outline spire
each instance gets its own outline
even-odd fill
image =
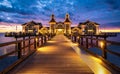
[[[56,23],[56,22],[54,18],[54,14],[51,15],[51,21],[50,19],[49,23]]]
[[[67,12],[66,17],[67,18],[69,18],[69,14]]]
[[[69,23],[70,24],[71,23],[68,12],[65,17],[65,19],[64,23],[68,24]]]
[[[53,15],[52,13],[51,18],[54,18],[54,14]]]

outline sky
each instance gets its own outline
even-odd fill
[[[76,25],[80,22],[83,22],[87,20],[93,21],[99,23],[102,28],[107,27],[120,28],[120,0],[0,0],[0,26],[7,25],[11,26],[16,25],[14,24],[19,25],[24,23],[33,20],[37,22],[41,22],[43,25],[48,26],[49,26],[48,22],[49,22],[51,14],[54,14],[56,19],[56,21],[64,21],[65,15],[67,12],[70,16],[70,18],[72,22],[72,25]],[[13,25],[12,24],[13,22]]]

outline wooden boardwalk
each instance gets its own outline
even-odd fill
[[[64,36],[63,35],[59,35],[57,36],[56,36],[51,40],[47,42],[45,46],[38,48],[38,51],[32,56],[22,65],[21,65],[17,68],[16,69],[16,70],[11,71],[11,73],[16,74],[93,74],[92,70],[87,66],[75,52],[72,48],[70,44],[66,41]]]

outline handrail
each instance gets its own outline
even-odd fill
[[[78,42],[80,46],[83,46],[81,47],[86,49],[85,50],[89,52],[90,51],[90,53],[93,53],[94,55],[98,55],[96,54],[95,53],[87,49],[91,46],[92,47],[96,47],[100,49],[101,49],[102,53],[101,57],[107,61],[107,53],[113,54],[114,55],[120,58],[120,53],[118,52],[113,51],[108,49],[107,46],[107,44],[120,46],[120,42],[110,41],[106,39],[108,37],[104,36],[92,35],[93,36],[89,35],[82,35],[78,36],[71,36],[72,41],[74,42]],[[116,67],[118,71],[119,70],[120,72],[120,67],[119,67],[115,65],[115,69]],[[114,64],[108,61],[110,63],[111,63],[112,66]],[[101,46],[99,46],[99,43],[101,43]]]
[[[9,55],[10,55],[18,51],[18,50],[14,51],[8,53],[4,55],[2,55],[1,54],[0,59],[2,59],[8,56]]]
[[[1,60],[8,56],[17,52],[19,52],[17,54],[18,60],[19,60],[23,61],[23,59],[21,60],[21,58],[24,58],[27,56],[31,55],[32,53],[33,55],[33,51],[36,51],[37,47],[41,46],[42,45],[45,43],[46,43],[48,36],[37,36],[30,38],[30,35],[27,40],[26,38],[25,40],[25,37],[23,37],[23,40],[20,40],[3,43],[0,43],[0,47],[2,47],[10,45],[15,44],[15,48],[16,46],[15,50],[2,55],[0,55],[0,60]],[[16,65],[15,63],[17,62],[14,63],[12,64],[15,64],[15,65],[14,66],[10,66],[7,68],[6,68],[1,72],[0,73],[1,74],[3,74],[7,72],[16,66],[17,64]],[[28,46],[27,52],[28,53],[24,55],[24,52],[22,52],[26,50],[24,49],[27,48]],[[33,44],[34,48],[32,50],[31,47]],[[27,46],[25,42],[28,41],[27,44]],[[20,45],[23,43],[23,46]],[[34,42],[32,41],[30,40],[34,40]],[[41,45],[37,45],[40,44],[41,44]],[[19,63],[21,61],[18,62]]]
[[[8,42],[2,43],[0,43],[0,47],[7,46],[7,45],[19,43],[25,41],[30,40],[35,38],[29,38],[31,39],[20,40]]]

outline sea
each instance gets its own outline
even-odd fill
[[[12,54],[11,56],[6,58],[2,60],[0,58],[0,65],[3,65],[0,67],[0,71],[2,71],[4,69],[16,60],[17,60],[17,58],[14,53],[14,57]],[[112,55],[109,53],[107,53],[108,57],[107,55],[107,60],[116,65],[119,67],[120,67],[120,57],[113,55]],[[15,44],[7,46],[3,47],[0,47],[0,56],[7,53],[15,50]],[[6,35],[4,33],[0,33],[0,44],[13,41],[17,40],[13,37],[7,37],[3,36]],[[111,50],[120,54],[120,46],[113,45],[110,45],[106,47],[110,49],[108,50]],[[110,41],[120,42],[120,33],[118,33],[116,37],[110,37],[106,39]],[[98,48],[90,48],[89,50],[95,53],[96,54],[101,56],[102,55],[102,51],[97,49]],[[19,38],[18,40],[20,40]],[[9,58],[9,62],[8,60]]]

